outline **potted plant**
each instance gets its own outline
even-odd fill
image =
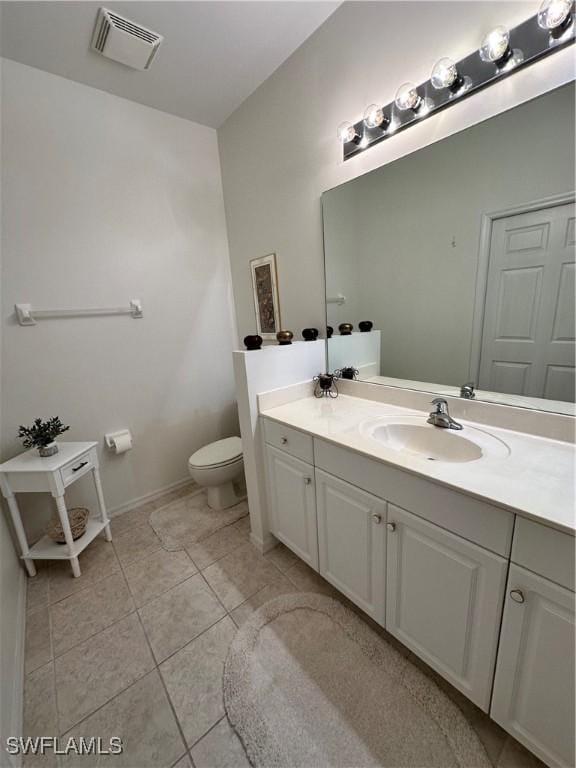
[[[58,452],[58,446],[55,442],[55,438],[69,429],[71,427],[63,425],[59,417],[53,417],[43,422],[41,418],[36,418],[30,427],[20,426],[18,435],[22,440],[23,446],[27,449],[34,447],[38,449],[40,456],[45,457],[52,456]]]

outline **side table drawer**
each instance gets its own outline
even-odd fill
[[[96,449],[92,448],[77,458],[60,469],[62,481],[65,488],[91,470],[95,467],[98,467],[98,463]]]

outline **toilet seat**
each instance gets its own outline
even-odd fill
[[[189,460],[189,465],[194,468],[199,469],[209,469],[227,466],[243,460],[241,437],[230,437],[212,443],[201,448],[192,455]]]

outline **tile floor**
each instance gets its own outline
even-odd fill
[[[106,759],[90,757],[27,757],[24,764],[78,768],[107,765],[128,768],[245,768],[249,765],[240,742],[228,724],[223,709],[221,681],[223,663],[235,631],[264,601],[294,591],[322,591],[351,604],[281,544],[263,557],[249,542],[249,521],[245,517],[185,551],[167,552],[148,523],[149,512],[190,491],[187,487],[112,520],[113,544],[97,538],[81,556],[82,577],[73,580],[67,563],[47,564],[29,584],[26,652],[25,735],[123,737],[124,754]],[[542,764],[505,733],[482,712],[414,657],[415,661],[430,674],[462,709],[497,768],[542,768]],[[394,642],[380,627],[364,617],[381,634]]]

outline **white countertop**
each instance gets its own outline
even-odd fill
[[[476,461],[457,463],[438,461],[431,462],[415,454],[395,450],[360,432],[359,425],[367,419],[393,415],[419,417],[426,424],[426,413],[344,395],[340,395],[337,399],[307,397],[281,406],[261,410],[261,415],[314,436],[423,477],[574,535],[576,531],[575,508],[575,471],[576,447],[571,444],[521,433],[463,421],[465,435],[467,426],[488,432],[506,443],[511,450],[507,458],[485,457]]]

